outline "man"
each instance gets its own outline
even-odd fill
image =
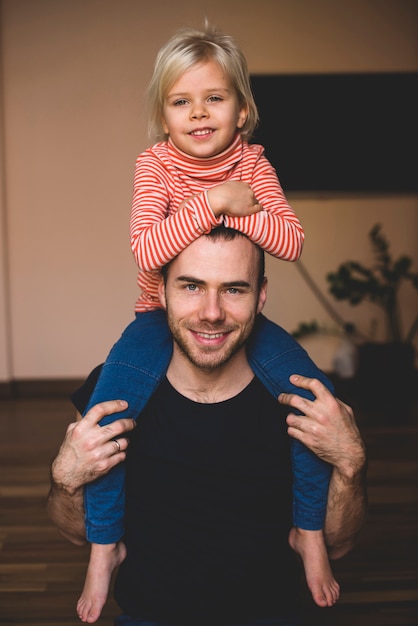
[[[338,558],[350,549],[365,517],[364,448],[350,409],[333,397],[319,381],[296,376],[291,382],[314,393],[315,401],[283,393],[279,401],[301,411],[305,416],[287,415],[252,373],[244,348],[266,299],[266,280],[258,278],[262,252],[241,233],[212,233],[194,242],[167,266],[159,289],[174,340],[173,353],[166,377],[142,414],[135,432],[131,434],[126,477],[126,559],[123,552],[114,593],[125,614],[135,616],[116,623],[149,626],[248,625],[297,626],[299,570],[287,540],[291,526],[291,479],[288,432],[333,466],[324,531],[331,558]],[[83,507],[83,486],[126,458],[127,438],[113,439],[133,428],[132,420],[121,420],[100,428],[97,424],[103,416],[125,408],[125,404],[114,401],[95,406],[82,421],[71,425],[53,466],[49,508],[51,516],[66,537],[80,545],[84,540]]]

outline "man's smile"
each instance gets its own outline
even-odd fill
[[[225,333],[211,333],[195,332],[196,335],[203,338],[204,339],[210,340],[214,340],[225,337],[228,333],[224,332]]]
[[[196,339],[199,343],[203,343],[207,344],[209,343],[216,344],[220,344],[224,342],[232,331],[231,330],[215,331],[211,332],[206,330],[207,331],[201,331],[193,329],[189,329],[192,334]]]

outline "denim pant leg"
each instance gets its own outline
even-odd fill
[[[296,387],[290,383],[289,378],[293,373],[321,380],[325,386],[333,392],[333,386],[321,370],[316,366],[307,353],[289,333],[260,314],[257,318],[255,328],[247,347],[248,359],[254,372],[272,395],[277,398],[280,393],[294,393],[313,400],[312,392]],[[294,476],[293,497],[293,521],[295,526],[308,530],[317,530],[324,527],[329,482],[331,471],[331,466],[320,459],[298,441],[292,439],[292,463]]]
[[[95,404],[108,400],[122,399],[128,401],[129,407],[125,411],[105,417],[100,423],[101,426],[125,417],[137,418],[165,374],[172,354],[172,338],[167,325],[165,311],[158,310],[139,314],[133,322],[126,329],[119,340],[113,347],[103,367],[98,381],[84,414]],[[124,496],[125,469],[123,463],[115,467],[105,476],[85,486],[84,494],[86,517],[86,531],[88,541],[96,543],[112,543],[119,540],[123,534]]]

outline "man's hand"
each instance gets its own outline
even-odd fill
[[[352,409],[330,393],[328,389],[318,380],[296,375],[289,377],[294,385],[311,391],[315,398],[311,401],[295,394],[281,394],[278,401],[302,412],[302,416],[291,413],[287,416],[288,434],[292,437],[300,441],[322,459],[335,467],[349,478],[364,467],[365,461],[365,447],[356,424]]]
[[[128,406],[125,401],[107,401],[99,404],[90,409],[84,418],[69,425],[64,440],[56,457],[51,466],[51,486],[47,506],[50,517],[64,536],[74,543],[81,545],[85,542],[83,490],[84,485],[107,473],[110,469],[125,459],[129,440],[120,436],[136,427],[133,419],[121,419],[103,427],[98,424],[104,416],[124,411]]]
[[[52,477],[54,482],[70,494],[86,484],[105,474],[113,467],[125,459],[128,441],[125,437],[119,438],[122,434],[133,429],[135,425],[135,421],[131,419],[121,419],[103,427],[98,425],[101,419],[107,415],[123,411],[127,408],[127,403],[123,401],[107,401],[94,406],[84,417],[69,425],[64,440],[52,465]]]
[[[365,522],[367,509],[366,474],[366,451],[351,408],[333,396],[320,381],[297,375],[289,377],[294,385],[311,391],[315,399],[307,400],[295,394],[281,394],[278,401],[302,412],[302,416],[291,413],[287,416],[288,434],[298,440],[333,467],[328,493],[328,499],[324,534],[330,558],[340,558],[353,548],[358,534]]]

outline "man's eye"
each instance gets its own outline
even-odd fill
[[[228,288],[227,293],[233,295],[240,293],[240,290],[237,288],[236,288],[230,287],[232,288]]]
[[[185,286],[185,288],[186,290],[191,291],[193,292],[198,290],[198,286],[195,284],[189,284]]]

